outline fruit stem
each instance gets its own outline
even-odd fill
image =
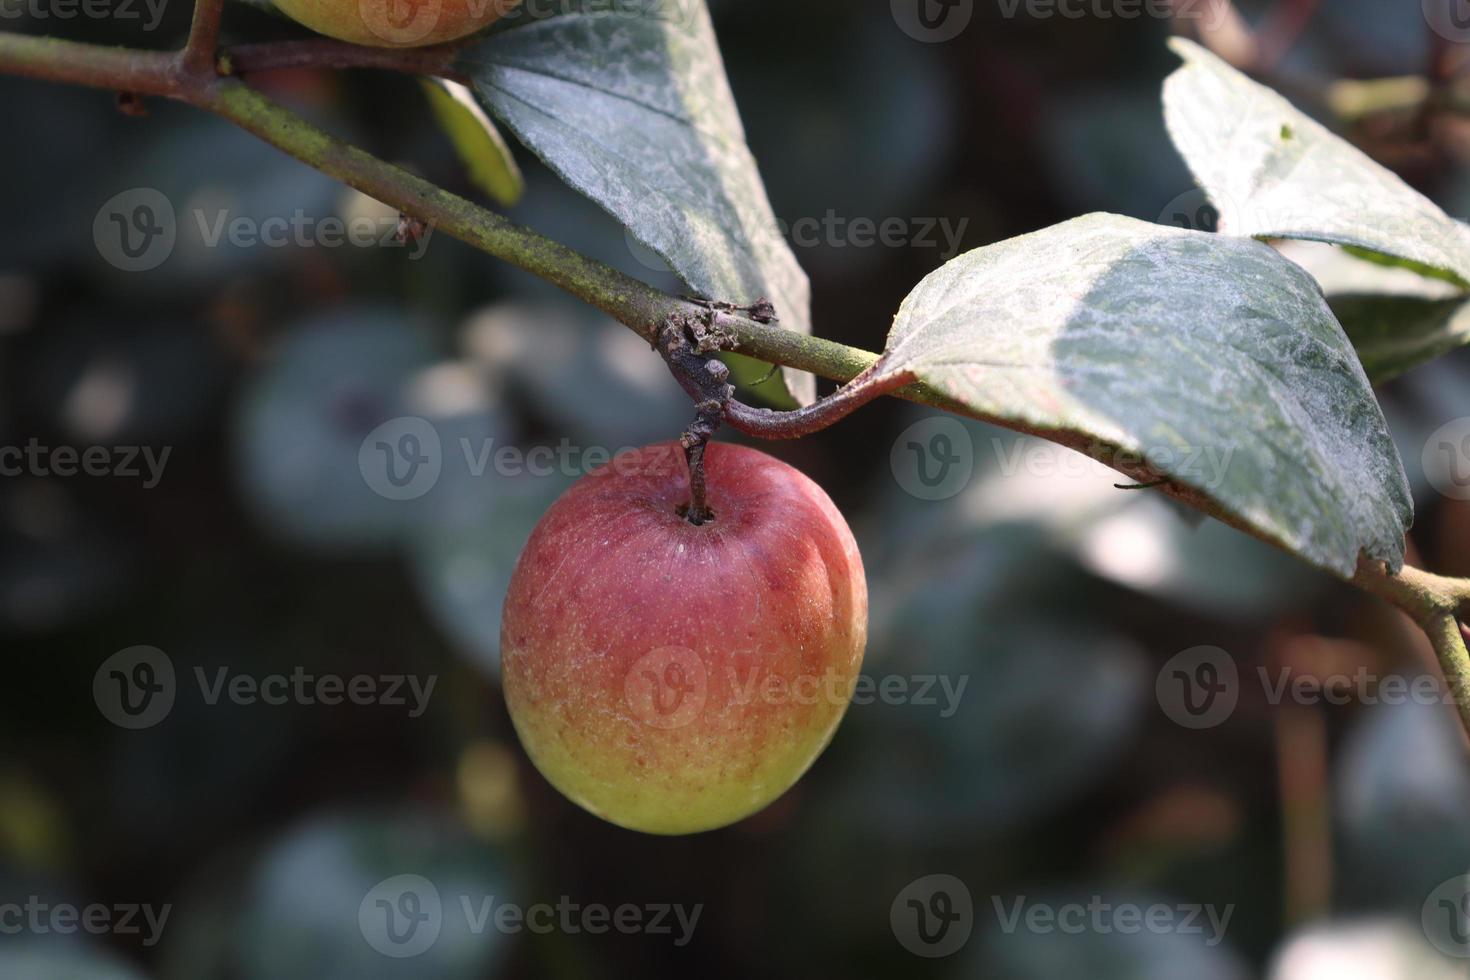
[[[675,378],[696,403],[696,417],[681,437],[689,472],[690,500],[684,515],[690,523],[700,527],[715,517],[707,505],[707,482],[704,464],[705,451],[709,441],[724,423],[726,409],[733,399],[734,387],[729,382],[729,369],[722,361],[710,356],[699,324],[684,316],[675,315],[668,318],[661,328],[655,346],[668,365]]]
[[[810,406],[788,411],[755,408],[733,399],[727,407],[726,419],[732,427],[748,435],[769,439],[790,439],[809,435],[827,428],[871,401],[910,385],[914,380],[912,373],[885,373],[880,360],[827,397]]]

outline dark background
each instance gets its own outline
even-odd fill
[[[435,414],[459,432],[513,446],[621,447],[676,436],[690,411],[657,359],[623,329],[444,235],[419,260],[387,247],[179,247],[158,270],[122,273],[99,254],[92,221],[106,200],[136,187],[159,189],[175,206],[250,217],[379,214],[382,210],[214,118],[153,101],[147,119],[124,117],[106,93],[0,79],[0,105],[9,144],[0,156],[0,444],[170,450],[156,487],[125,475],[0,477],[0,901],[173,907],[156,946],[135,935],[0,935],[0,975],[194,978],[916,976],[1023,978],[1439,977],[1459,969],[1430,958],[1420,911],[1436,886],[1470,866],[1470,774],[1451,710],[1434,705],[1270,703],[1254,673],[1416,675],[1433,670],[1428,647],[1400,615],[1221,526],[1194,526],[1152,495],[1116,490],[1108,473],[1005,473],[1016,439],[966,422],[975,475],[949,500],[911,495],[889,451],[924,411],[883,403],[816,437],[767,448],[818,479],[848,516],[863,548],[873,600],[870,675],[969,677],[957,712],[917,704],[856,706],[809,776],[769,810],[732,828],[682,840],[641,836],[598,822],[551,791],[518,748],[496,682],[500,591],[522,540],[569,478],[449,473],[419,507],[383,500],[364,486],[357,454],[367,432],[397,414]],[[1159,103],[1171,23],[1157,18],[1002,16],[1005,5],[977,0],[973,23],[951,43],[921,44],[899,30],[884,2],[744,0],[714,4],[727,67],[776,211],[782,218],[963,219],[966,250],[1098,209],[1171,223],[1193,183],[1166,138]],[[398,961],[374,953],[357,927],[358,904],[377,882],[405,872],[429,877],[442,891],[520,903],[703,905],[692,943],[663,935],[447,934],[422,958]],[[1263,75],[1317,112],[1332,79],[1423,74],[1435,55],[1417,2],[1244,5],[1266,42],[1287,51]],[[273,75],[267,88],[333,130],[460,193],[474,194],[412,80],[379,73]],[[812,277],[819,334],[875,350],[907,290],[946,258],[943,245],[863,248],[838,240],[796,251]],[[1435,495],[1418,466],[1426,434],[1470,409],[1464,355],[1418,369],[1383,394],[1418,501],[1417,562],[1441,573],[1470,574],[1470,508]],[[192,676],[249,674],[435,675],[430,707],[206,704]],[[1459,217],[1470,207],[1463,122],[1391,115],[1351,127],[1349,134]],[[1020,900],[1052,908],[1097,897],[1116,904],[1233,907],[1223,944],[1189,933],[1005,931],[995,910]],[[517,149],[530,185],[513,218],[667,288],[617,226]],[[177,705],[156,727],[134,732],[110,724],[91,693],[103,660],[137,644],[166,651],[180,678]],[[1172,722],[1154,691],[1163,664],[1198,645],[1228,650],[1244,677],[1238,707],[1224,724],[1195,732]],[[889,908],[909,883],[936,873],[963,880],[974,903],[974,933],[959,954],[928,961],[903,948]],[[164,48],[182,39],[190,10],[174,1],[156,32],[126,22],[5,20],[0,27]],[[227,41],[300,34],[270,13],[238,5],[227,12]]]

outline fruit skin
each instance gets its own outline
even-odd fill
[[[852,695],[866,643],[868,600],[860,554],[845,521],[822,489],[796,469],[754,449],[711,443],[705,458],[713,522],[696,528],[678,513],[688,500],[687,470],[677,442],[627,452],[581,480],[544,515],[517,564],[505,604],[502,631],[502,677],[511,719],[534,764],[558,790],[585,809],[619,826],[655,834],[690,834],[731,824],[765,807],[794,784],[830,741]]]
[[[459,39],[486,27],[512,10],[520,0],[275,0],[275,5],[293,20],[319,33],[348,42],[375,47],[400,48],[432,45]]]

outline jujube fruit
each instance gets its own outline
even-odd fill
[[[614,824],[653,834],[693,833],[736,822],[771,803],[797,781],[831,740],[856,685],[866,639],[867,593],[860,555],[846,522],[820,487],[794,468],[754,449],[711,443],[705,461],[712,521],[697,527],[684,517],[689,499],[687,470],[678,443],[627,452],[582,479],[557,501],[536,527],[513,573],[505,605],[502,630],[503,685],[510,714],[523,745],[540,772],[570,800]]]

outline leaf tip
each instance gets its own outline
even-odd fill
[[[1172,51],[1186,63],[1190,62],[1206,52],[1202,46],[1193,40],[1180,36],[1173,36],[1167,40],[1168,47]]]

